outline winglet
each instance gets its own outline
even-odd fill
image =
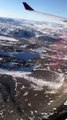
[[[33,11],[35,10],[29,6],[26,2],[23,2],[23,4],[26,10]]]

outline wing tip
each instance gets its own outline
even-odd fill
[[[25,9],[30,11],[34,11],[35,10],[31,7],[25,2],[23,2],[24,7]]]

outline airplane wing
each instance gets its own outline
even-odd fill
[[[43,13],[35,10],[31,7],[25,2],[23,2],[24,8],[29,11],[40,14],[51,19],[57,20],[61,22],[62,23],[63,23],[67,24],[67,18],[62,17],[54,15]]]

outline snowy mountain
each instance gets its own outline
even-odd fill
[[[10,95],[8,100],[6,104],[6,102],[2,102],[2,98],[0,94],[0,119],[7,120],[15,120],[19,119],[24,120],[42,120],[42,117],[44,120],[47,119],[53,119],[53,117],[54,113],[56,117],[61,114],[64,113],[65,110],[61,112],[60,111],[61,107],[60,104],[65,108],[62,104],[67,98],[66,96],[67,92],[67,29],[63,26],[59,24],[50,23],[46,22],[38,22],[14,19],[4,18],[0,18],[0,82],[2,82],[2,89],[7,97],[8,91]],[[12,96],[16,98],[16,101],[20,101],[19,102],[14,103],[11,103],[10,99],[12,98],[10,97],[15,91],[16,89],[16,96]],[[17,105],[18,104],[19,106],[19,103],[22,110],[22,116],[16,113]],[[9,89],[13,90],[15,90],[10,93]],[[5,91],[5,85],[3,84],[6,84],[7,88]],[[19,107],[17,111],[21,111],[19,109]],[[60,107],[58,111],[58,109],[59,105]]]
[[[15,56],[15,59],[32,60],[32,58],[35,59],[33,58],[38,58],[38,59],[42,58],[45,59],[43,58],[57,59],[57,55],[59,60],[66,60],[66,49],[65,47],[67,43],[66,41],[67,37],[67,29],[63,28],[65,27],[57,24],[44,22],[43,23],[39,22],[36,22],[23,20],[4,18],[0,18],[0,51],[1,49],[0,54],[0,56],[2,56],[4,55],[5,57],[10,56],[8,57],[12,57],[14,58]],[[49,63],[47,61],[47,67]],[[25,56],[28,56],[27,59],[26,58],[26,57]],[[24,55],[25,51],[26,53],[24,56]],[[40,65],[43,66],[44,68],[44,65]],[[65,51],[65,55],[64,53]],[[24,57],[22,57],[23,55]],[[28,55],[27,54],[28,52]],[[49,59],[48,60],[49,62]]]
[[[43,23],[35,22],[20,20],[12,19],[4,18],[0,18],[0,35],[5,35],[10,37],[19,38],[17,39],[21,38],[19,39],[25,38],[29,38],[34,37],[38,36],[36,37],[41,36],[45,36],[46,35],[50,37],[50,36],[54,38],[61,37],[62,35],[62,33],[67,32],[63,30],[63,25],[62,27],[59,25],[52,24],[50,23],[45,23],[47,22]]]

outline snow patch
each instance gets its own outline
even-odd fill
[[[18,41],[18,40],[13,38],[4,36],[0,36],[0,40],[4,40],[7,41],[5,40],[12,41]]]
[[[64,105],[67,105],[67,99],[66,102],[65,101]]]

